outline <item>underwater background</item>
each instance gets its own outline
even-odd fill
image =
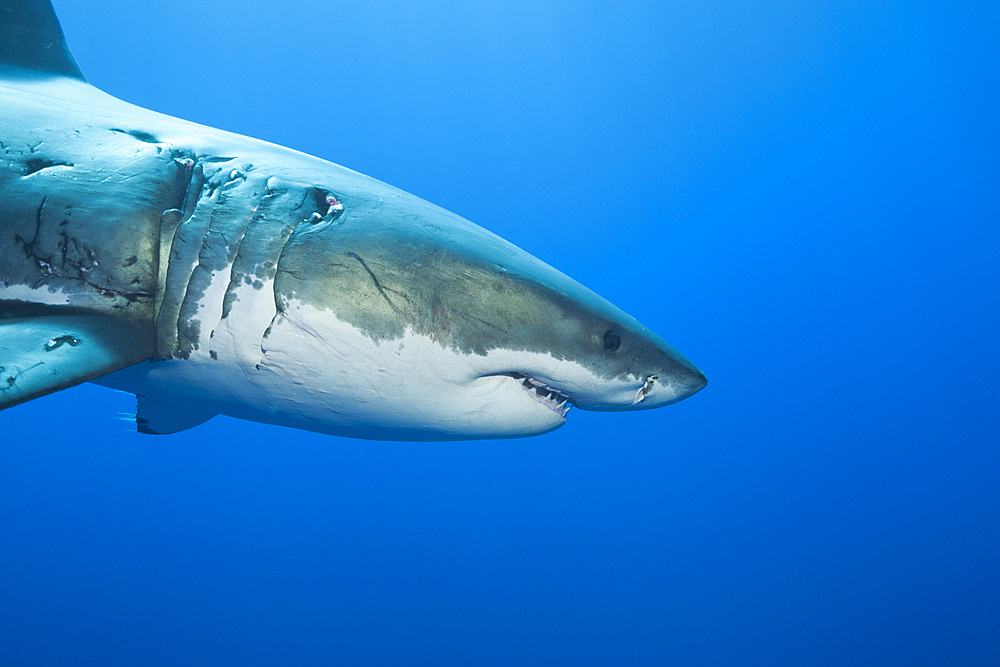
[[[132,396],[88,384],[0,412],[0,663],[15,665],[1000,665],[1000,58],[1000,6],[992,2],[436,1],[186,1],[57,0],[54,4],[79,65],[93,85],[140,106],[303,150],[408,190],[494,231],[605,296],[687,354],[710,377],[707,389],[674,407],[637,413],[571,412],[563,429],[534,439],[453,443],[387,443],[343,439],[218,417],[180,435],[153,437],[134,433]]]

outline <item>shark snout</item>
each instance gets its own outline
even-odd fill
[[[691,396],[707,386],[707,377],[691,361],[675,350],[670,349],[665,356],[668,361],[667,369],[647,375],[644,382],[636,392],[633,405],[637,409],[658,407],[675,403]]]
[[[707,378],[697,368],[667,374],[653,374],[646,376],[645,380],[635,393],[631,408],[644,409],[664,406],[680,401],[698,392],[707,385]]]
[[[691,396],[707,386],[708,381],[706,376],[696,367],[693,366],[686,368],[679,372],[677,371],[671,374],[670,381],[670,389],[672,389],[674,396],[664,404],[676,402],[682,400]]]

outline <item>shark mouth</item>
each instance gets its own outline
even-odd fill
[[[563,392],[535,379],[527,374],[512,372],[508,374],[521,384],[522,388],[536,401],[565,418],[572,406],[569,396]]]

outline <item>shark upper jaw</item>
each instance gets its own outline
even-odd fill
[[[637,378],[621,379],[605,379],[592,375],[582,367],[574,364],[553,373],[546,373],[536,370],[509,371],[501,373],[501,377],[508,377],[536,403],[546,408],[564,421],[573,407],[590,411],[626,411],[655,408],[677,402],[698,392],[707,385],[707,378],[696,368],[692,367],[685,373],[652,373]]]
[[[611,381],[601,382],[594,378],[588,378],[587,386],[567,380],[557,381],[538,371],[510,371],[501,373],[497,376],[485,376],[481,378],[498,377],[504,380],[505,384],[515,384],[521,395],[526,394],[534,404],[540,405],[560,420],[558,426],[564,424],[573,407],[589,411],[624,411],[653,408],[682,400],[703,388],[707,382],[693,377],[691,385],[673,393],[671,398],[664,399],[661,392],[657,391],[656,400],[647,400],[653,393],[660,375],[654,374],[630,381]],[[525,419],[540,411],[533,405],[522,402]],[[510,400],[518,400],[521,396],[514,396]]]
[[[573,404],[570,396],[562,391],[536,379],[529,374],[514,371],[509,373],[510,377],[520,384],[521,388],[535,401],[565,419]]]

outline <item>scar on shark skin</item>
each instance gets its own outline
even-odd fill
[[[94,289],[103,296],[122,297],[131,303],[140,299],[153,297],[152,293],[141,290],[128,291],[114,288],[107,277],[103,286],[87,279],[86,275],[98,264],[95,251],[88,248],[85,253],[92,266],[87,266],[69,256],[71,243],[79,254],[85,252],[78,240],[62,230],[59,234],[60,239],[59,248],[61,255],[60,267],[54,266],[55,256],[43,257],[37,250],[43,224],[43,214],[49,196],[44,196],[36,210],[34,234],[29,241],[18,234],[14,235],[14,241],[22,250],[26,258],[33,260],[42,272],[41,276],[31,287],[36,288],[53,276],[72,281],[77,281]],[[66,275],[58,269],[74,271],[80,275]],[[67,216],[58,225],[64,226],[68,221]]]
[[[44,365],[44,362],[39,361],[31,366],[13,375],[8,376],[1,381],[7,386],[0,385],[0,392],[5,392],[17,382],[18,377],[31,370],[40,366]],[[3,373],[7,369],[0,365],[0,373]]]
[[[380,282],[377,277],[364,260],[357,254],[351,251],[344,253],[348,256],[356,259],[370,276],[377,290],[395,312],[399,312],[397,307],[388,296],[385,289]],[[402,297],[408,301],[407,296],[394,290],[389,290]]]
[[[22,162],[23,168],[22,175],[26,177],[39,172],[45,169],[56,167],[72,167],[75,165],[70,162],[58,161],[41,158],[31,158]]]
[[[136,130],[126,130],[118,128],[109,128],[111,132],[129,135],[141,142],[153,144],[162,143],[153,135],[147,132]]]
[[[81,339],[69,334],[68,334],[52,338],[45,344],[44,348],[47,353],[60,347],[64,344],[67,344],[73,347],[80,345]]]

